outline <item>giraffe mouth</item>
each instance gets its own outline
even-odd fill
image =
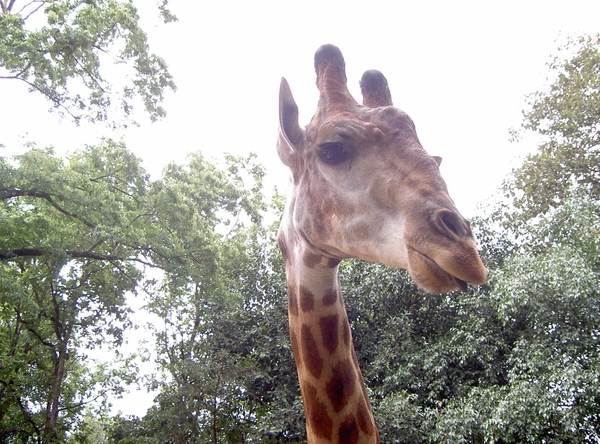
[[[454,276],[450,275],[450,276],[459,288],[461,291],[465,292],[468,290],[468,286],[467,282],[458,278]]]
[[[466,281],[457,277],[445,270],[442,266],[432,259],[424,254],[412,248],[408,248],[408,270],[415,283],[426,291],[432,293],[445,293],[454,290],[468,291],[468,285]]]

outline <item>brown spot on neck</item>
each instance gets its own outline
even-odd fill
[[[330,306],[336,303],[338,299],[338,291],[335,289],[328,291],[324,296],[322,300],[324,305],[326,306]]]
[[[347,405],[350,398],[354,393],[357,387],[357,374],[352,362],[350,359],[345,359],[341,361],[334,367],[332,376],[326,385],[326,391],[332,406],[335,412],[339,412]]]
[[[308,312],[314,310],[314,302],[315,298],[313,294],[306,287],[302,286],[300,288],[300,293],[299,297],[300,301],[300,306],[303,312]]]
[[[344,346],[349,347],[351,343],[352,336],[349,323],[347,321],[344,326],[343,333]]]
[[[298,300],[295,289],[292,285],[288,284],[288,311],[291,316],[298,316]]]
[[[338,337],[339,337],[338,329],[339,321],[339,316],[336,314],[334,314],[329,316],[325,316],[320,319],[319,322],[323,344],[328,351],[332,354],[334,353],[338,346],[339,341]]]
[[[357,416],[357,420],[361,430],[367,435],[371,436],[377,433],[376,427],[374,423],[373,419],[371,415],[371,409],[368,402],[367,397],[365,391],[363,399],[362,397],[358,407]]]
[[[334,258],[329,258],[321,254],[310,251],[305,251],[302,257],[302,263],[311,269],[318,265],[323,265],[329,268],[336,268],[342,260]]]
[[[305,265],[310,268],[314,268],[316,265],[320,264],[323,257],[322,255],[309,251],[305,251],[303,255],[302,260],[304,264]]]
[[[316,378],[320,378],[323,368],[324,363],[322,358],[319,353],[318,346],[309,326],[305,325],[302,325],[301,332],[301,338],[302,360],[309,372]]]
[[[339,430],[339,443],[350,444],[357,444],[359,437],[359,428],[355,417],[351,412],[341,424]]]
[[[328,261],[327,266],[330,268],[334,268],[340,264],[341,260],[333,258],[329,258]]]
[[[331,439],[333,430],[333,422],[329,415],[326,406],[318,400],[317,389],[309,384],[305,384],[304,389],[304,401],[306,413],[306,418],[311,430],[317,437],[325,439]]]

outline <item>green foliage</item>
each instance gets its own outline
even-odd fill
[[[516,442],[537,440],[547,442],[597,442],[600,422],[598,412],[600,369],[598,358],[600,335],[599,277],[600,273],[599,227],[600,139],[600,35],[570,39],[562,50],[566,54],[555,58],[549,67],[554,78],[548,90],[530,95],[530,109],[524,113],[523,129],[534,131],[542,136],[542,144],[506,182],[505,190],[512,199],[512,208],[495,214],[520,245],[508,256],[502,269],[496,272],[494,297],[498,298],[498,316],[506,326],[518,326],[511,334],[511,352],[509,359],[508,385],[488,395],[498,404],[491,412],[486,431],[493,436],[509,436]]]
[[[392,270],[379,265],[353,261],[345,266],[342,279],[359,360],[368,386],[371,392],[371,400],[383,442],[477,442],[478,435],[472,430],[475,417],[465,421],[466,415],[451,421],[453,427],[461,427],[452,431],[449,426],[441,424],[451,416],[453,404],[462,405],[469,399],[472,387],[492,387],[504,383],[506,371],[503,367],[503,357],[507,350],[502,327],[499,323],[492,298],[479,291],[461,295],[437,296],[428,295],[418,290],[404,271]]]
[[[518,432],[525,435],[529,432],[548,437],[548,442],[583,442],[592,437],[598,438],[597,432],[600,419],[597,408],[600,393],[597,382],[600,378],[600,363],[598,352],[600,337],[600,300],[598,290],[600,283],[599,244],[598,240],[600,208],[597,201],[591,201],[586,197],[573,197],[564,203],[554,214],[544,216],[532,230],[532,238],[538,240],[523,248],[520,254],[509,262],[499,278],[498,292],[499,302],[499,313],[504,323],[521,325],[522,330],[512,349],[510,380],[515,392],[507,397],[505,409],[499,420],[507,427],[520,416],[537,416],[540,423],[524,425]]]
[[[522,220],[530,219],[560,205],[574,188],[585,189],[594,200],[600,197],[600,109],[600,35],[571,39],[560,49],[561,55],[556,57],[548,66],[553,79],[548,89],[531,94],[528,98],[529,109],[524,112],[523,129],[535,132],[542,136],[542,143],[537,152],[528,156],[522,166],[516,169],[504,188],[507,196],[512,198],[516,210],[511,217]]]
[[[140,433],[149,442],[239,441],[245,439],[287,439],[304,434],[300,397],[287,332],[287,309],[282,262],[274,240],[275,230],[261,227],[263,169],[252,159],[227,156],[221,169],[194,153],[186,164],[166,166],[163,177],[151,183],[137,159],[123,145],[106,139],[100,146],[89,147],[62,160],[48,150],[33,149],[18,157],[0,161],[2,207],[0,233],[2,320],[0,332],[4,337],[0,378],[0,432],[5,439],[60,441],[73,429],[73,442],[85,442],[102,426],[108,439],[123,443],[134,438],[124,433]],[[91,366],[86,349],[121,346],[123,330],[130,326],[126,294],[146,294],[148,310],[162,320],[155,330],[158,373],[150,382],[159,392],[155,405],[139,423],[123,418],[106,423],[82,416],[85,406],[121,392],[137,370],[128,359]]]
[[[145,32],[140,28],[137,11],[132,3],[113,0],[71,0],[28,2],[1,0],[0,5],[0,79],[15,79],[26,83],[32,91],[37,91],[47,98],[59,112],[67,113],[76,123],[82,120],[117,122],[123,118],[131,120],[130,113],[136,98],[140,98],[152,121],[165,116],[165,111],[161,106],[166,90],[175,90],[175,85],[164,60],[150,52]],[[130,77],[130,82],[122,85],[115,84],[106,79],[107,72],[114,78]],[[165,0],[160,8],[165,21],[172,21],[176,19],[168,10]],[[121,117],[115,118],[116,110]]]
[[[79,413],[88,402],[105,399],[107,393],[118,393],[135,370],[131,363],[116,356],[112,367],[87,359],[81,350],[105,346],[117,348],[121,344],[123,330],[129,326],[126,294],[135,291],[143,275],[138,265],[141,256],[134,227],[141,228],[138,198],[146,191],[147,179],[136,158],[121,145],[108,140],[96,147],[88,147],[65,161],[54,156],[51,150],[33,149],[11,160],[1,159],[0,168],[2,206],[0,210],[0,334],[3,338],[0,353],[0,434],[5,439],[21,436],[35,436],[43,442],[55,442],[78,421]]]
[[[108,440],[106,434],[107,422],[110,422],[105,418],[96,418],[89,410],[85,415],[79,427],[66,441],[70,444],[108,444]]]
[[[259,224],[258,211],[264,207],[259,193],[262,170],[247,159],[228,158],[228,175],[205,164],[196,164],[189,171],[171,166],[165,172],[165,184],[185,184],[190,187],[184,195],[198,195],[198,200],[188,207],[183,223],[169,222],[169,229],[179,238],[185,239],[188,235],[208,236],[204,251],[183,257],[177,268],[169,268],[157,291],[153,292],[149,309],[163,320],[161,326],[155,332],[160,373],[154,378],[153,387],[160,390],[155,406],[143,419],[142,424],[164,440],[171,439],[175,442],[245,442],[249,440],[278,440],[304,434],[299,391],[287,331],[287,302],[282,262],[274,241],[274,229],[265,229]],[[202,224],[212,224],[206,230],[196,223]],[[171,183],[174,174],[179,178]]]

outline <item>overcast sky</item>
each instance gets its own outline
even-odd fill
[[[545,65],[567,36],[600,32],[600,4],[599,0],[577,1],[385,1],[242,1],[170,0],[170,8],[180,21],[164,26],[154,14],[153,0],[133,0],[141,11],[153,51],[167,60],[178,86],[178,93],[169,95],[165,105],[169,116],[154,125],[139,117],[143,125],[115,135],[103,126],[77,128],[47,111],[49,104],[16,82],[0,81],[0,95],[3,107],[0,156],[18,152],[23,141],[36,141],[38,146],[53,145],[59,154],[96,142],[101,135],[124,139],[130,149],[142,158],[146,169],[156,176],[167,162],[183,162],[188,152],[199,150],[210,157],[226,152],[241,154],[256,152],[268,171],[268,186],[286,190],[288,174],[275,152],[280,77],[286,76],[300,109],[301,126],[307,124],[316,109],[317,95],[313,65],[314,51],[325,42],[338,45],[345,56],[350,91],[360,100],[358,82],[365,69],[379,69],[387,77],[395,105],[411,115],[424,148],[431,154],[443,156],[442,173],[459,210],[468,217],[474,213],[477,204],[489,198],[511,167],[526,153],[536,147],[529,142],[509,143],[508,129],[520,125],[525,95],[543,87],[547,73]],[[136,410],[124,412],[143,414],[146,408],[139,403]]]
[[[140,115],[142,126],[116,134],[102,126],[77,128],[47,111],[49,103],[26,92],[26,86],[10,81],[0,82],[0,95],[12,105],[3,107],[0,154],[13,154],[21,141],[30,140],[41,146],[52,144],[59,153],[74,150],[86,143],[95,143],[102,134],[126,140],[127,146],[142,158],[147,169],[156,176],[168,161],[183,162],[187,153],[200,149],[208,156],[218,156],[224,151],[243,155],[253,150],[268,170],[268,186],[286,190],[287,170],[278,160],[275,149],[279,79],[286,76],[300,109],[301,124],[305,126],[315,111],[318,94],[314,83],[313,52],[323,43],[339,45],[346,59],[350,91],[360,100],[358,80],[366,69],[380,69],[388,79],[395,105],[412,115],[423,146],[430,154],[443,156],[442,174],[458,207],[465,216],[471,216],[477,204],[487,199],[522,155],[535,147],[530,143],[508,143],[508,129],[520,124],[525,95],[543,87],[547,71],[545,65],[567,36],[599,32],[600,1],[506,1],[502,2],[462,1],[280,1],[202,1],[170,0],[171,9],[180,22],[162,26],[151,0],[137,0],[153,50],[167,60],[178,86],[178,93],[169,95],[165,104],[169,116],[153,125]]]

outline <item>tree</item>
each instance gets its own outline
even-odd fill
[[[84,350],[103,346],[117,349],[121,343],[123,330],[129,326],[126,293],[135,292],[142,279],[142,270],[148,251],[143,242],[149,216],[139,202],[146,191],[147,177],[136,158],[120,144],[105,139],[101,145],[87,148],[71,156],[68,162],[54,156],[51,150],[33,149],[11,160],[0,160],[0,220],[0,334],[3,338],[0,347],[0,434],[5,440],[16,439],[50,442],[60,441],[68,429],[76,423],[83,408],[92,401],[105,399],[108,393],[118,393],[135,370],[130,361],[116,356],[113,368],[107,364],[87,359]]]
[[[521,326],[512,347],[508,390],[498,391],[494,396],[501,407],[494,410],[490,429],[499,435],[512,436],[518,441],[534,435],[547,442],[595,442],[600,439],[597,432],[600,418],[596,410],[599,398],[598,348],[600,344],[598,278],[600,272],[598,239],[600,210],[600,35],[569,39],[561,52],[549,65],[553,80],[549,88],[529,95],[529,109],[524,112],[523,129],[537,132],[542,138],[540,146],[513,174],[504,186],[507,196],[512,197],[512,208],[505,212],[505,224],[518,242],[518,248],[498,276],[496,294],[499,299],[499,316],[507,323]]]
[[[494,402],[487,425],[490,435],[496,437],[511,437],[515,441],[535,440],[549,442],[595,442],[599,440],[600,417],[597,407],[600,395],[597,382],[600,378],[598,348],[600,344],[600,300],[598,290],[600,271],[598,260],[600,249],[598,242],[600,207],[597,201],[589,199],[586,191],[580,189],[576,196],[567,198],[555,211],[542,215],[529,230],[527,243],[511,258],[496,279],[494,295],[498,302],[498,317],[511,334],[510,353],[506,358],[509,371],[506,385],[483,395]]]
[[[249,440],[272,443],[305,441],[304,412],[289,336],[288,319],[287,288],[282,256],[276,242],[278,222],[273,225],[255,230],[243,245],[247,246],[246,251],[235,261],[228,262],[233,265],[228,272],[236,292],[242,296],[242,303],[238,308],[232,325],[235,329],[227,325],[225,331],[235,331],[234,337],[239,338],[234,344],[234,351],[253,363],[252,372],[244,389],[247,405],[251,407],[255,420],[248,435]],[[281,196],[276,196],[272,211],[278,215],[282,215],[283,207]]]
[[[131,112],[136,98],[140,98],[152,121],[166,116],[161,104],[168,89],[175,90],[175,84],[164,60],[149,51],[146,34],[140,26],[137,11],[132,3],[115,0],[72,0],[42,1],[0,0],[0,79],[11,79],[26,83],[32,91],[40,93],[51,102],[54,109],[67,114],[78,124],[81,120],[116,122],[124,118],[131,120]],[[167,10],[167,0],[163,0],[160,10],[166,22],[177,19]],[[123,78],[128,80],[122,85],[107,80],[107,74],[114,79]]]
[[[458,416],[456,406],[468,404],[473,387],[494,387],[503,383],[506,372],[503,358],[507,350],[503,327],[498,322],[494,301],[488,295],[489,287],[474,289],[465,294],[429,295],[419,291],[405,271],[392,269],[376,264],[352,261],[342,267],[347,308],[359,359],[371,397],[372,403],[382,442],[398,443],[411,442],[480,442],[479,420],[467,410],[460,410]]]
[[[258,367],[251,351],[257,344],[247,345],[246,301],[255,300],[257,292],[252,283],[258,283],[258,276],[267,276],[259,268],[265,265],[255,246],[263,243],[264,230],[260,226],[260,213],[264,208],[261,182],[264,171],[250,159],[229,158],[227,171],[219,170],[195,154],[185,166],[169,165],[162,180],[154,184],[154,205],[165,216],[164,227],[177,242],[172,248],[168,262],[162,266],[166,273],[150,297],[149,310],[162,319],[162,326],[155,331],[160,372],[154,380],[154,387],[160,389],[156,406],[144,419],[149,423],[160,423],[163,431],[174,442],[220,442],[225,439],[239,442],[252,431],[259,406],[255,399],[256,392],[250,390]]]
[[[549,89],[529,95],[529,109],[524,112],[523,129],[537,132],[541,137],[541,145],[507,179],[503,188],[510,201],[501,204],[503,211],[494,212],[485,222],[485,239],[494,260],[487,291],[496,323],[505,346],[496,370],[501,377],[498,384],[473,386],[464,399],[452,399],[437,420],[446,437],[451,436],[454,442],[474,441],[493,442],[597,442],[599,419],[597,406],[600,395],[597,383],[600,377],[597,352],[600,344],[598,293],[598,222],[600,214],[598,203],[599,164],[598,151],[600,120],[598,96],[600,84],[600,36],[570,40],[566,46],[567,56],[558,57],[548,66],[555,78]],[[472,435],[466,435],[462,425],[468,425]],[[504,231],[498,232],[498,222],[502,223]]]
[[[250,159],[227,158],[227,170],[218,169],[198,155],[192,155],[187,165],[168,165],[162,179],[152,185],[152,206],[164,216],[160,219],[170,251],[164,258],[155,256],[164,272],[148,296],[148,309],[162,320],[155,330],[158,372],[152,379],[152,388],[159,391],[154,405],[141,420],[121,418],[113,434],[115,443],[135,441],[143,436],[149,442],[239,442],[298,442],[304,433],[300,393],[288,337],[286,285],[281,256],[275,242],[276,226],[263,227],[259,213],[265,210],[261,192],[262,169]],[[283,208],[275,203],[274,211],[280,213]]]
[[[273,276],[281,276],[281,264],[269,262],[271,248],[262,248],[275,242],[261,226],[263,169],[248,159],[227,158],[227,170],[219,169],[195,153],[187,165],[168,165],[162,178],[150,183],[138,160],[122,145],[106,139],[102,144],[76,153],[65,162],[50,151],[36,149],[1,163],[3,209],[0,233],[0,305],[2,317],[0,333],[4,336],[0,377],[0,432],[4,438],[45,442],[60,441],[82,421],[85,406],[109,393],[118,393],[136,370],[128,360],[129,374],[116,364],[114,369],[102,363],[94,372],[85,364],[83,350],[101,346],[119,348],[123,330],[129,326],[125,294],[147,293],[150,310],[162,318],[165,326],[156,331],[161,374],[153,382],[161,389],[156,408],[150,410],[143,426],[165,442],[195,442],[203,437],[216,441],[219,437],[234,440],[256,432],[255,416],[265,416],[265,401],[274,395],[262,393],[260,377],[269,360],[253,341],[244,339],[252,325],[260,325],[259,317],[277,311],[280,324],[285,325],[285,297],[274,308],[265,302],[264,292],[274,299],[273,286],[281,290],[285,286]],[[291,370],[293,365],[287,339],[272,338],[273,327],[265,323],[269,330],[260,334],[278,343],[275,353],[285,353]],[[77,436],[84,440],[83,428]]]
[[[512,214],[511,219],[528,220],[560,205],[574,188],[585,188],[593,199],[600,197],[600,35],[584,36],[569,40],[558,50],[562,53],[547,64],[553,79],[548,89],[528,95],[528,109],[524,111],[522,131],[534,131],[543,138],[537,151],[527,157],[521,166],[515,170],[503,188],[517,211]]]
[[[149,421],[145,421],[135,417],[125,417],[117,416],[110,419],[109,424],[104,424],[104,433],[107,438],[107,444],[168,444],[171,442],[163,436],[164,434],[160,433],[161,428],[159,424],[154,423],[149,426]],[[147,415],[149,417],[150,411]]]

